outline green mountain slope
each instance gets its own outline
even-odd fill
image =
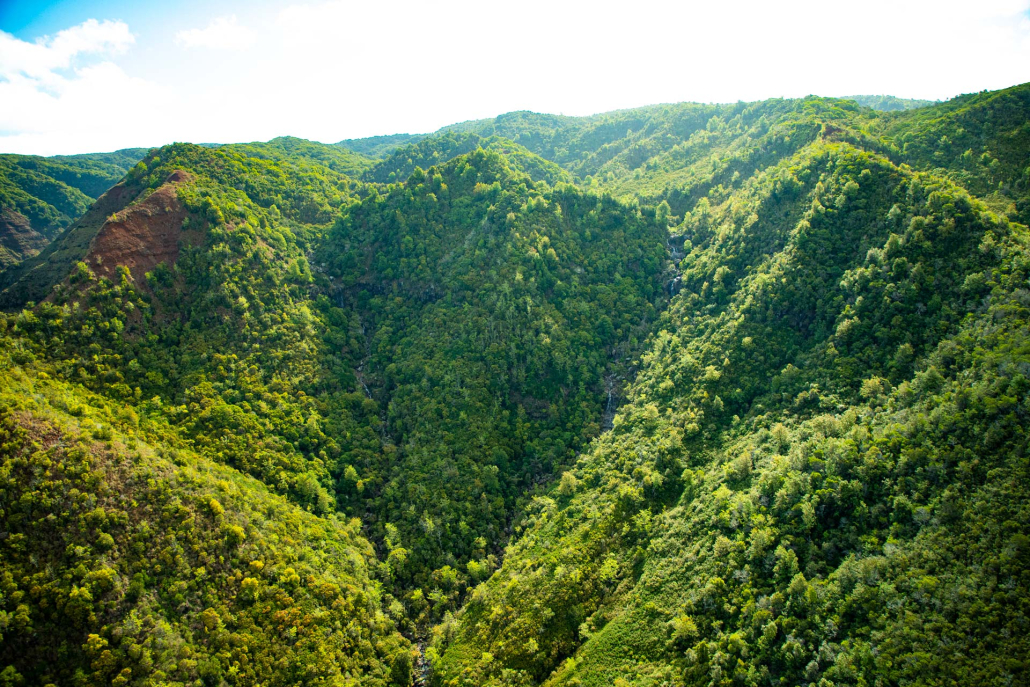
[[[522,533],[491,580],[475,590],[461,615],[436,630],[436,679],[442,684],[709,684],[767,684],[779,680],[848,684],[926,679],[931,683],[999,683],[1021,678],[1024,643],[1025,608],[1026,474],[1022,366],[1027,365],[1025,306],[1026,228],[999,217],[945,179],[897,166],[886,157],[838,140],[864,125],[860,118],[798,123],[815,138],[729,190],[717,186],[692,208],[676,232],[685,243],[681,292],[659,324],[632,390],[614,425],[554,487],[527,509]],[[1002,585],[1013,597],[963,592]]]
[[[146,153],[144,149],[128,149],[113,153],[70,156],[43,157],[7,154],[0,155],[0,212],[5,217],[0,226],[0,270],[36,253],[85,212],[92,202],[121,179],[129,168]]]
[[[1026,113],[1030,103],[1030,87],[1023,85],[999,91],[964,95],[935,107],[886,118],[875,129],[891,142],[891,157],[921,169],[932,169],[951,178],[988,202],[996,212],[1010,213],[1015,210],[1014,218],[1024,224],[1030,222],[1030,207],[1026,204],[1030,191],[1030,175],[1026,153],[1030,145],[1030,129],[1027,125]]]
[[[22,214],[10,207],[0,210],[0,270],[17,263],[26,258],[37,254],[47,245],[48,241],[45,236],[32,229],[30,221]]]
[[[319,409],[339,387],[332,375],[323,330],[310,305],[312,277],[303,246],[350,196],[351,181],[326,167],[297,158],[271,159],[228,147],[210,148],[179,144],[154,151],[78,223],[42,254],[9,272],[21,278],[3,293],[13,298],[50,298],[28,329],[36,328],[49,356],[64,361],[80,382],[134,405],[155,397],[158,408],[169,403],[193,441],[210,456],[259,477],[274,488],[320,513],[332,509],[327,451],[337,451],[318,428]],[[332,414],[338,426],[349,427],[349,412],[343,407]],[[105,344],[96,356],[83,356],[99,335]],[[307,393],[323,392],[321,402]]]
[[[700,199],[696,193],[677,205],[677,198],[693,186],[703,184],[702,196],[712,187],[731,188],[734,173],[743,179],[778,159],[789,149],[796,150],[811,141],[825,122],[840,130],[828,134],[863,141],[862,145],[889,155],[893,161],[929,169],[946,166],[954,179],[984,197],[998,190],[1011,199],[1026,194],[1025,159],[1018,157],[1025,148],[1025,101],[1030,90],[1025,85],[999,91],[965,95],[944,103],[902,111],[860,112],[852,99],[809,98],[720,105],[680,104],[660,105],[583,117],[567,117],[521,112],[445,127],[437,136],[443,140],[456,135],[503,136],[565,169],[588,185],[594,184],[624,196],[667,197],[677,215]]]
[[[358,522],[312,516],[271,493],[257,482],[195,454],[168,424],[51,378],[52,366],[28,363],[17,343],[5,338],[0,389],[0,510],[3,514],[0,541],[0,672],[7,683],[113,685],[172,683],[340,684],[351,679],[374,685],[409,685],[410,649],[381,610],[379,589],[369,580],[369,567],[377,566],[372,548],[360,535]],[[13,364],[8,351],[23,362]]]
[[[0,245],[11,254],[41,251],[0,274],[3,348],[0,354],[0,675],[6,683],[407,684],[490,685],[1022,684],[1028,663],[1027,397],[1027,227],[1030,86],[1018,87],[905,110],[881,111],[851,100],[814,97],[721,105],[670,104],[575,118],[518,112],[452,126],[428,136],[397,135],[324,145],[290,137],[243,145],[173,145],[151,151],[47,247],[22,214],[0,214],[11,235]]]
[[[383,452],[347,457],[339,485],[354,514],[366,513],[366,523],[392,548],[404,548],[410,560],[393,568],[393,575],[427,589],[440,586],[433,576],[449,575],[439,607],[446,609],[466,582],[489,572],[491,556],[505,537],[511,510],[520,494],[570,460],[577,449],[600,431],[606,406],[622,384],[635,348],[663,303],[663,273],[666,268],[665,227],[652,209],[638,209],[563,185],[553,191],[516,171],[522,158],[480,150],[424,172],[417,168],[407,181],[349,207],[314,258],[333,278],[331,318],[350,325],[340,342],[361,356],[357,369],[362,385],[382,413]]]
[[[320,164],[335,172],[351,177],[358,177],[375,162],[369,155],[352,151],[341,145],[330,146],[294,137],[279,137],[266,142],[258,142],[247,144],[233,144],[230,149],[255,157],[262,157],[270,159],[281,159],[286,158]]]
[[[331,438],[364,440],[350,413],[352,397],[331,373],[324,328],[309,300],[312,276],[302,248],[351,194],[351,181],[303,155],[268,159],[266,150],[200,147],[181,144],[152,152],[85,217],[36,267],[58,275],[42,305],[4,322],[12,337],[3,344],[19,365],[41,360],[37,379],[62,378],[72,382],[51,405],[88,420],[109,447],[89,445],[65,457],[64,447],[78,443],[78,428],[63,429],[55,450],[45,456],[19,438],[3,446],[12,477],[4,510],[5,528],[44,517],[47,506],[30,506],[42,464],[82,464],[70,478],[55,473],[53,489],[75,495],[81,473],[118,516],[112,544],[71,513],[75,541],[61,543],[46,565],[63,584],[37,608],[24,602],[48,534],[25,523],[20,529],[5,588],[1,659],[11,680],[135,684],[172,680],[240,684],[410,684],[410,645],[393,630],[404,609],[378,590],[379,564],[356,522],[337,519],[329,470],[342,449]],[[103,605],[68,622],[52,604],[73,594]],[[40,401],[42,383],[16,376],[10,385],[13,407],[20,399]],[[41,423],[72,421],[43,412],[15,416],[14,425],[57,436]],[[30,281],[20,280],[11,298],[26,298]],[[41,657],[46,651],[63,656],[52,668]],[[106,428],[115,416],[130,438]],[[89,538],[97,536],[104,546],[91,555]],[[87,586],[97,570],[105,584]]]
[[[277,139],[269,143],[209,148],[180,144],[154,152],[136,166],[124,180],[101,197],[69,230],[37,256],[0,274],[0,303],[9,308],[45,298],[68,274],[76,263],[87,258],[98,234],[138,218],[134,231],[149,236],[148,226],[155,217],[181,205],[178,198],[154,208],[136,208],[179,170],[198,176],[201,184],[213,189],[225,189],[230,196],[242,197],[260,212],[277,222],[308,224],[327,223],[349,195],[352,182],[335,167],[356,164],[360,170],[364,163],[330,147],[297,139]],[[166,251],[177,252],[177,240],[171,239]],[[165,228],[177,236],[180,226]],[[205,209],[189,208],[198,213],[200,222]],[[153,267],[160,260],[148,260]]]
[[[456,608],[465,587],[490,573],[519,495],[572,459],[577,449],[599,432],[629,373],[629,360],[665,300],[666,228],[654,209],[632,207],[564,185],[554,191],[516,170],[529,153],[476,152],[378,191],[349,180],[305,155],[271,159],[251,146],[198,147],[181,144],[154,152],[45,253],[10,272],[18,277],[3,294],[12,299],[49,298],[20,328],[48,359],[60,360],[64,375],[143,411],[167,413],[203,454],[263,480],[269,487],[318,514],[340,508],[362,518],[369,534],[392,556],[386,574],[421,622]],[[333,226],[319,224],[338,209],[343,211]],[[456,473],[468,479],[449,489]]]
[[[852,96],[844,96],[845,99],[852,100],[864,107],[869,107],[875,110],[886,112],[910,110],[933,105],[938,104],[939,101],[900,98],[895,96],[883,95],[854,95]]]
[[[528,176],[535,181],[545,181],[552,185],[562,182],[572,182],[571,176],[555,163],[540,157],[522,146],[497,136],[483,137],[473,133],[456,133],[446,132],[397,149],[369,170],[366,175],[367,180],[382,183],[391,183],[405,180],[418,168],[424,169],[443,163],[481,148],[501,153],[512,167]]]
[[[370,157],[379,158],[388,155],[400,147],[414,143],[423,138],[424,134],[395,134],[357,139],[346,139],[333,145]]]

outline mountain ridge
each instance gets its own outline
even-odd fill
[[[0,392],[0,676],[12,683],[222,684],[531,685],[1019,684],[1030,666],[1026,431],[1030,328],[1027,316],[1030,85],[901,110],[878,111],[855,100],[813,97],[752,103],[658,105],[579,118],[516,112],[438,130],[325,145],[288,137],[263,143],[204,146],[174,144],[147,152],[113,188],[39,253],[1,271]],[[61,627],[54,610],[67,608],[75,622]],[[154,504],[130,504],[138,491]],[[55,533],[51,516],[71,523]]]

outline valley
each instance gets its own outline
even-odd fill
[[[0,157],[0,685],[293,685],[579,686],[1025,684],[1030,677],[1030,469],[1027,428],[1030,415],[1030,85],[933,102],[874,96],[658,105],[581,117],[514,112],[417,135],[402,134],[324,144],[287,137],[252,144],[188,144],[68,157]]]

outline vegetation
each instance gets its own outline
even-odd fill
[[[683,291],[658,327],[627,404],[616,417],[615,428],[526,513],[522,538],[506,553],[504,567],[474,594],[461,616],[437,629],[438,679],[445,684],[610,684],[616,677],[643,684],[767,684],[777,680],[854,684],[888,674],[893,684],[932,674],[931,683],[1000,683],[1021,674],[1005,657],[1027,655],[1027,645],[1002,641],[1028,622],[1025,606],[1002,601],[993,607],[1000,636],[985,628],[943,639],[969,621],[973,602],[958,590],[978,577],[971,539],[987,537],[974,547],[982,557],[1026,536],[1020,519],[1028,506],[1017,485],[1027,478],[1021,404],[1023,377],[997,371],[1027,360],[1025,309],[1017,289],[1026,277],[1026,233],[948,184],[902,171],[883,159],[840,144],[821,143],[763,174],[700,223],[691,214],[681,228],[697,244],[684,260]],[[806,209],[781,238],[750,218],[794,214],[783,203]],[[988,580],[1025,590],[1022,564],[1013,556]],[[797,179],[792,202],[775,196],[782,179]],[[997,510],[958,520],[995,498]],[[970,557],[941,558],[938,552],[962,550]],[[955,653],[979,657],[973,662],[957,661]],[[1005,320],[996,337],[985,332]]]
[[[555,163],[535,155],[520,145],[499,136],[482,137],[473,133],[455,133],[447,132],[398,149],[387,156],[368,171],[365,176],[367,180],[382,183],[390,183],[407,180],[416,168],[423,169],[446,162],[454,158],[474,151],[480,148],[497,152],[504,155],[509,165],[529,176],[533,181],[546,181],[550,186],[562,182],[571,182],[571,176]]]
[[[407,181],[353,204],[337,222],[315,259],[334,280],[322,310],[336,326],[339,346],[355,354],[346,373],[352,385],[358,376],[383,443],[379,451],[346,454],[339,465],[338,492],[352,514],[367,514],[366,525],[397,554],[392,576],[429,592],[438,613],[452,606],[463,585],[490,573],[513,506],[521,494],[565,464],[600,430],[610,395],[618,392],[635,350],[664,301],[661,277],[666,265],[664,220],[652,210],[635,208],[564,185],[552,189],[516,172],[508,162],[519,163],[528,153],[508,158],[481,149],[424,172],[417,167]]]
[[[273,159],[289,158],[293,160],[301,160],[320,163],[331,170],[345,175],[355,177],[359,175],[371,165],[372,161],[367,155],[352,151],[343,146],[328,146],[293,137],[280,137],[264,143],[239,144],[231,146],[232,150],[242,152],[249,156]]]
[[[886,112],[909,110],[934,105],[940,101],[898,98],[894,96],[884,95],[857,95],[855,96],[846,96],[846,99],[852,100],[864,107],[869,107],[874,110]]]
[[[0,154],[0,268],[5,268],[33,255],[85,212],[93,201],[121,179],[127,170],[146,154],[144,149],[129,149],[108,154],[47,157]]]
[[[324,168],[250,157],[251,148],[174,146],[156,152],[132,171],[125,183],[141,198],[163,186],[174,170],[189,169],[192,180],[176,188],[188,211],[181,253],[172,269],[160,264],[138,285],[126,270],[98,278],[104,257],[88,253],[47,303],[16,324],[37,354],[59,361],[67,377],[144,409],[160,408],[210,457],[254,476],[313,512],[327,514],[339,507],[365,520],[367,532],[392,554],[386,575],[421,623],[455,609],[465,588],[491,572],[519,495],[566,463],[597,433],[624,380],[634,350],[663,301],[664,229],[655,214],[566,186],[555,191],[513,171],[499,154],[480,151],[358,200],[349,195],[352,183]],[[332,228],[308,224],[347,204]],[[458,473],[470,479],[449,487]],[[18,281],[8,291],[25,291]]]
[[[907,109],[887,101],[817,98],[714,105],[663,105],[580,118],[518,112],[449,127],[434,135],[378,137],[329,146],[291,138],[241,145],[172,145],[150,152],[50,245],[0,275],[0,497],[0,684],[409,684],[424,677],[435,685],[812,685],[1023,684],[1030,664],[1028,445],[1030,145],[1030,88],[1023,86]]]
[[[5,354],[0,401],[0,507],[4,515],[0,551],[0,661],[4,683],[109,685],[152,684],[343,684],[360,676],[364,685],[409,685],[411,656],[408,642],[397,634],[367,573],[378,564],[356,521],[315,517],[271,494],[262,485],[191,451],[178,432],[153,414],[141,416],[129,407],[52,379],[45,364],[16,365]],[[4,351],[17,347],[6,339]]]
[[[348,139],[334,144],[335,146],[375,158],[382,157],[391,153],[399,147],[414,143],[425,137],[420,134],[395,134],[393,135],[378,136],[361,139]]]

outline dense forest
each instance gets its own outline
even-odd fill
[[[63,230],[80,217],[96,199],[122,178],[129,168],[147,153],[142,149],[127,149],[112,153],[49,157],[0,154],[0,269],[35,255]]]
[[[802,685],[1015,685],[1030,681],[1030,468],[1026,430],[1030,413],[1030,85],[932,103],[877,96],[653,106],[580,118],[516,112],[419,135],[398,134],[326,145],[289,137],[251,144],[193,145],[64,158],[0,156],[0,307],[0,685]]]

